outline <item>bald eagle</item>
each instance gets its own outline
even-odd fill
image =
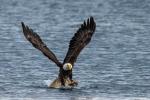
[[[26,25],[22,22],[21,22],[24,35],[29,42],[36,48],[39,50],[47,57],[56,64],[59,68],[59,73],[58,78],[53,81],[49,86],[49,87],[54,88],[60,88],[62,86],[69,86],[73,87],[78,85],[77,81],[73,80],[72,77],[72,72],[74,64],[75,63],[77,58],[81,51],[91,40],[91,38],[93,34],[94,33],[96,28],[96,24],[93,17],[91,17],[86,20],[88,21],[84,21],[80,28],[77,31],[70,41],[69,48],[64,60],[63,63],[60,62],[55,55],[46,45],[42,40],[39,35]]]

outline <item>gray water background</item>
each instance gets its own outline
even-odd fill
[[[0,0],[0,100],[8,99],[9,100],[122,100],[126,99],[141,100],[149,100],[150,96],[150,0]],[[70,90],[50,89],[44,84],[44,80],[52,80],[56,78],[58,73],[58,69],[55,64],[50,61],[31,45],[23,36],[20,22],[23,21],[39,34],[48,47],[54,52],[60,61],[63,61],[65,55],[68,49],[68,43],[73,35],[80,26],[80,24],[90,16],[94,17],[97,24],[96,32],[95,33],[90,44],[82,51],[74,67],[73,78],[79,81],[79,85],[74,89]]]

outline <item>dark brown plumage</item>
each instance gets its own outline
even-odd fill
[[[81,26],[77,31],[73,37],[70,41],[69,48],[63,63],[59,62],[57,58],[53,52],[46,46],[38,34],[36,33],[22,22],[21,22],[23,30],[24,35],[29,42],[32,43],[33,46],[39,50],[47,57],[52,61],[59,67],[60,67],[60,70],[59,77],[61,80],[62,85],[64,85],[64,77],[66,77],[70,78],[71,81],[72,79],[72,70],[68,71],[66,71],[63,69],[63,65],[66,63],[70,63],[73,66],[76,61],[76,60],[78,56],[82,50],[90,41],[92,36],[95,31],[96,27],[96,24],[93,18],[94,17],[90,17],[87,21],[84,21],[84,22]]]
[[[44,43],[41,39],[39,35],[37,33],[33,32],[34,31],[27,26],[25,26],[23,22],[21,23],[22,25],[24,35],[29,42],[31,42],[34,47],[38,49],[46,56],[51,60],[56,63],[57,66],[62,67],[62,65],[57,59],[55,55]]]
[[[73,65],[82,49],[89,43],[94,32],[96,27],[96,25],[94,21],[93,17],[90,17],[87,21],[86,23],[84,20],[84,22],[75,34],[73,38],[72,38],[70,42],[68,51],[63,63],[71,63]]]

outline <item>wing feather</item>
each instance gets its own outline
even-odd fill
[[[63,63],[71,63],[73,66],[74,64],[75,63],[77,58],[81,51],[91,40],[91,38],[93,34],[94,33],[96,28],[96,24],[93,17],[90,17],[90,18],[86,20],[88,21],[84,21],[80,28],[79,28],[71,40],[69,46],[69,48]]]
[[[62,63],[59,62],[55,55],[46,45],[42,40],[39,35],[27,26],[24,26],[26,25],[22,22],[21,22],[24,35],[29,42],[36,48],[41,51],[44,55],[54,62],[55,62],[57,66],[62,67]]]

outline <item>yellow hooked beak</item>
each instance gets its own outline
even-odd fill
[[[63,69],[66,70],[71,70],[72,69],[72,65],[70,63],[66,63],[65,65],[64,63]]]

